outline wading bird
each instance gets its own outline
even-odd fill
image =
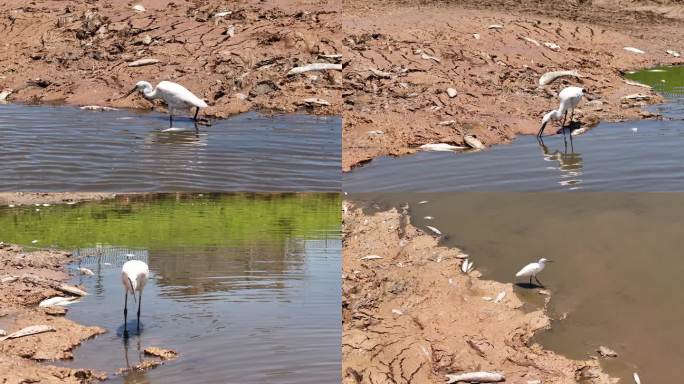
[[[519,271],[515,276],[518,277],[530,277],[529,284],[532,285],[532,278],[534,278],[539,285],[539,286],[543,287],[543,284],[539,280],[536,275],[544,269],[547,262],[551,262],[553,261],[544,258],[540,258],[538,262],[535,262],[528,264]]]
[[[582,88],[572,86],[564,88],[559,94],[560,102],[559,108],[548,113],[543,118],[541,127],[537,135],[538,138],[541,138],[544,129],[550,120],[562,120],[561,127],[565,138],[565,121],[568,111],[570,111],[570,122],[572,122],[575,107],[578,105],[582,98],[584,91]]]
[[[138,260],[130,260],[125,263],[122,268],[122,272],[121,276],[123,285],[125,290],[124,325],[124,335],[127,334],[126,326],[127,316],[127,297],[129,292],[133,295],[134,301],[136,301],[135,292],[139,292],[139,296],[137,301],[138,305],[137,316],[137,329],[140,330],[140,312],[142,297],[142,293],[148,279],[149,269],[147,264]]]
[[[169,128],[172,128],[174,113],[190,110],[195,107],[195,113],[192,121],[198,122],[197,118],[200,108],[205,108],[209,105],[190,91],[181,85],[170,81],[162,81],[154,88],[149,82],[143,81],[139,81],[132,90],[122,97],[125,98],[137,90],[141,92],[147,99],[151,100],[159,98],[163,100],[167,105],[169,113]]]

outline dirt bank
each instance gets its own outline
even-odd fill
[[[167,2],[159,0],[86,2],[68,1],[34,2],[23,0],[11,0],[0,3],[0,32],[4,36],[0,48],[0,90],[7,88],[14,90],[7,100],[30,103],[61,102],[78,105],[101,105],[119,107],[149,108],[154,105],[138,95],[120,99],[139,80],[151,81],[170,80],[181,83],[208,102],[207,115],[224,116],[253,109],[263,109],[289,112],[301,109],[316,113],[337,114],[341,113],[341,70],[332,70],[287,76],[287,72],[297,66],[316,62],[339,63],[338,51],[342,36],[336,2],[311,4],[307,1],[243,1],[227,3],[217,0]],[[156,64],[129,66],[140,59],[159,60]],[[304,102],[308,98],[318,98],[329,102],[330,106]],[[135,4],[144,6],[138,10],[132,9]]]
[[[574,383],[578,380],[591,383],[611,383],[611,379],[601,371],[595,360],[575,361],[545,350],[530,341],[535,332],[549,326],[550,321],[543,309],[521,310],[523,304],[513,291],[512,285],[482,280],[476,270],[468,275],[459,272],[463,255],[459,250],[438,246],[438,240],[421,232],[410,224],[407,212],[387,211],[369,215],[345,202],[343,264],[343,383],[445,383],[445,374],[467,371],[496,371],[504,374],[508,383]],[[360,259],[371,254],[377,258]],[[505,293],[500,302],[495,301]]]
[[[49,193],[27,192],[0,192],[0,206],[15,205],[42,204],[56,204],[71,203],[87,201],[110,199],[114,198],[116,194],[112,193],[66,192],[62,193]]]
[[[103,328],[82,326],[64,317],[67,307],[38,308],[38,304],[45,299],[56,296],[62,296],[66,294],[57,288],[69,277],[63,267],[72,257],[69,253],[49,250],[24,251],[21,247],[0,243],[0,295],[3,299],[0,308],[0,329],[9,334],[29,326],[44,325],[52,327],[54,331],[18,338],[0,341],[0,383],[27,383],[31,382],[50,383],[86,383],[93,382],[106,378],[103,374],[84,369],[73,369],[52,366],[41,361],[68,359],[72,357],[72,350],[84,341],[104,332]]]
[[[578,119],[586,127],[600,122],[649,117],[640,115],[642,105],[662,100],[648,89],[626,83],[622,76],[624,71],[664,64],[682,63],[682,59],[668,54],[666,49],[684,53],[679,37],[683,28],[684,5],[673,2],[643,2],[608,0],[559,2],[555,1],[522,0],[429,2],[425,1],[365,2],[350,0],[343,6],[344,56],[350,63],[344,70],[345,89],[344,93],[343,166],[346,170],[382,155],[397,156],[414,152],[422,144],[438,142],[463,145],[465,135],[473,135],[487,146],[512,140],[516,135],[536,133],[542,115],[558,106],[556,93],[565,86],[572,84],[584,87],[587,93],[579,108]],[[541,74],[557,70],[577,70],[581,79],[564,78],[541,88],[538,84]],[[651,99],[641,102],[623,102],[622,96],[645,92]],[[639,48],[645,53],[628,52],[625,47]],[[458,95],[449,98],[447,88],[454,88]],[[557,123],[545,131],[550,134],[559,128]]]

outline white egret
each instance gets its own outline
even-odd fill
[[[529,282],[531,286],[533,277],[539,285],[543,287],[543,285],[537,277],[537,274],[541,272],[545,267],[545,263],[553,261],[544,258],[540,258],[538,262],[535,262],[528,264],[524,267],[518,272],[516,273],[515,277],[528,277],[530,278]]]
[[[570,121],[571,123],[575,108],[581,100],[584,93],[583,87],[582,88],[572,86],[564,88],[559,94],[560,102],[559,108],[548,113],[543,118],[541,127],[536,137],[541,137],[544,129],[550,120],[562,120],[561,128],[565,137],[565,121],[568,111],[570,111]]]
[[[205,108],[209,105],[190,91],[181,85],[170,81],[162,81],[154,88],[149,82],[143,81],[139,81],[132,90],[122,97],[126,97],[136,91],[140,91],[145,97],[150,100],[159,98],[163,100],[167,105],[169,112],[170,123],[169,128],[172,128],[174,113],[190,110],[195,107],[195,113],[193,119],[197,123],[197,117],[200,108]]]
[[[140,329],[140,312],[143,289],[147,282],[149,274],[149,269],[147,263],[137,260],[130,260],[123,265],[121,277],[125,292],[124,323],[124,333],[127,333],[126,329],[127,313],[127,297],[129,292],[133,295],[134,301],[136,301],[135,292],[139,292],[137,318],[137,328]]]

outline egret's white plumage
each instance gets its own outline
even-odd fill
[[[522,268],[519,272],[516,273],[516,277],[530,277],[530,284],[532,284],[532,277],[541,285],[543,284],[538,280],[537,275],[539,273],[545,268],[546,263],[552,261],[544,258],[540,258],[539,261],[528,264]]]
[[[570,121],[572,121],[572,117],[575,109],[581,100],[584,93],[583,88],[571,86],[563,89],[559,94],[560,104],[558,109],[549,112],[542,118],[542,124],[537,136],[540,138],[547,123],[552,120],[562,120],[561,129],[563,129],[567,112],[570,111]]]
[[[138,296],[137,327],[140,328],[140,312],[143,290],[147,282],[149,275],[149,270],[148,266],[145,262],[137,260],[131,260],[123,264],[121,278],[125,293],[124,322],[124,329],[126,334],[127,308],[127,297],[130,292],[132,294],[135,302],[135,293],[138,292]]]
[[[194,118],[195,121],[200,108],[205,108],[208,106],[205,101],[199,98],[186,88],[179,84],[168,81],[161,81],[155,88],[148,81],[140,81],[136,83],[135,87],[129,94],[137,90],[141,92],[148,100],[157,99],[162,99],[167,104],[170,117],[170,125],[172,125],[173,115],[196,107]]]

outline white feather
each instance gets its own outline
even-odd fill
[[[136,291],[142,293],[149,276],[149,269],[146,263],[138,260],[130,260],[125,263],[122,268],[122,284],[124,285],[124,289],[129,293],[135,294]]]

